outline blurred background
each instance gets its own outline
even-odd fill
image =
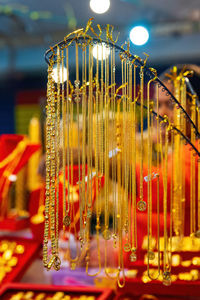
[[[26,134],[28,130],[28,125],[31,118],[36,115],[44,116],[47,75],[47,65],[44,58],[45,51],[51,46],[61,40],[69,33],[75,29],[85,27],[89,18],[94,17],[94,24],[100,24],[103,29],[107,23],[114,25],[114,36],[121,32],[117,44],[121,45],[129,37],[131,29],[135,26],[145,26],[150,38],[144,45],[134,45],[131,41],[131,53],[144,57],[143,51],[149,55],[148,65],[158,70],[158,74],[173,64],[182,63],[191,63],[200,64],[200,0],[194,0],[114,0],[110,0],[110,5],[107,11],[103,13],[96,13],[91,9],[89,0],[58,0],[54,1],[42,0],[0,0],[0,126],[0,133],[13,133]],[[103,0],[98,2],[104,4]]]

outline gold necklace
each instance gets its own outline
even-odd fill
[[[198,231],[196,232],[196,236],[199,237],[200,237],[200,184],[198,184],[198,214],[197,212],[198,217],[197,222],[198,222],[197,226],[198,224]],[[198,106],[197,108],[197,115],[198,129],[200,132],[200,110]],[[199,157],[197,161],[198,169],[198,178],[200,178],[200,161]],[[200,150],[200,138],[198,141],[198,150]]]
[[[170,254],[169,251],[168,239],[167,224],[167,186],[168,162],[168,135],[169,127],[167,128],[165,128],[165,145],[164,162],[163,161],[164,168],[163,179],[164,191],[163,200],[164,220],[164,244],[163,263],[163,284],[168,286],[169,285],[171,284],[171,265],[169,259]],[[166,118],[163,122],[167,122]]]
[[[82,194],[81,192],[81,197],[80,216],[80,231],[79,238],[81,245],[81,250],[85,241],[84,230],[83,213],[85,209],[86,211],[85,186],[86,166],[86,78],[86,47],[83,48],[82,59],[82,82],[83,86],[82,95],[82,113],[83,117],[82,144],[82,179],[81,188]]]
[[[160,276],[160,263],[161,265],[160,258],[161,254],[160,249],[160,191],[159,193],[160,185],[160,181],[159,172],[160,164],[159,159],[160,161],[160,155],[159,146],[161,142],[162,141],[159,141],[159,102],[159,94],[158,85],[156,85],[156,106],[157,112],[156,121],[156,125],[157,145],[156,162],[157,172],[157,225],[158,223],[157,230],[157,241],[158,259],[158,276]]]
[[[181,196],[182,192],[181,183],[181,178],[179,174],[179,168],[181,163],[180,158],[180,136],[181,135],[177,134],[174,137],[174,144],[175,142],[174,149],[174,190],[173,209],[174,213],[173,218],[174,229],[175,235],[180,237],[181,231]],[[174,109],[174,119],[175,125],[178,129],[182,129],[179,127],[181,126],[180,119],[180,110],[178,109]],[[179,79],[174,80],[175,97],[180,100],[180,83]]]
[[[56,214],[54,218],[55,211],[52,215],[52,219],[55,218],[55,237],[56,241],[55,250],[56,257],[58,257],[58,248],[59,230],[58,226],[59,222],[58,217],[59,219],[59,182],[60,162],[60,124],[61,104],[60,102],[61,98],[61,77],[60,79],[61,62],[60,50],[58,46],[57,48],[57,76],[58,80],[57,85],[57,106],[56,117],[57,115],[55,127],[56,125],[56,135],[54,147],[55,147],[56,157],[56,175],[55,173],[56,179],[56,200],[57,201],[53,202],[52,201],[51,210],[55,209],[55,204],[56,206]],[[56,269],[56,265],[54,263],[54,265]],[[54,227],[54,225],[51,226]]]
[[[52,215],[55,211],[51,209],[52,201],[52,195],[55,201],[55,188],[52,192],[52,184],[55,184],[55,148],[53,148],[54,144],[53,145],[52,140],[55,136],[55,108],[54,89],[52,77],[53,67],[53,61],[50,61],[48,72],[48,76],[47,99],[47,110],[46,133],[46,187],[45,210],[45,216],[44,235],[43,254],[43,258],[44,266],[49,270],[55,261],[55,236],[53,233],[54,229],[53,224],[54,226],[54,218],[52,221]],[[50,227],[51,225],[51,236],[50,234],[52,245],[52,256],[48,258],[48,240]],[[54,174],[54,179],[53,177]]]
[[[63,208],[63,220],[64,220],[66,216],[66,150],[65,152],[66,146],[65,138],[66,122],[66,106],[64,88],[64,50],[62,50],[61,53],[61,59],[62,63],[61,67],[62,75],[62,158],[63,176],[63,204],[62,202]],[[65,232],[65,223],[67,222],[63,222],[63,231]],[[67,100],[68,102],[68,99]]]
[[[148,220],[148,226],[147,230],[148,234],[148,242],[147,263],[147,272],[150,279],[154,280],[159,278],[160,274],[160,243],[159,245],[160,235],[159,228],[160,224],[159,219],[160,219],[159,214],[159,173],[159,152],[157,152],[157,172],[158,172],[156,176],[158,180],[157,183],[157,204],[158,226],[157,236],[158,244],[158,271],[157,275],[154,279],[151,274],[150,271],[149,261],[155,259],[155,253],[153,252],[152,243],[152,176],[152,129],[153,125],[152,116],[152,110],[150,100],[150,84],[155,80],[157,75],[155,75],[155,78],[149,81],[147,85],[147,115],[148,137],[148,179],[147,186]],[[159,136],[158,131],[159,125],[158,104],[158,85],[157,88],[157,142],[158,144],[159,140]]]
[[[137,258],[136,254],[137,246],[137,225],[136,206],[136,128],[136,101],[136,65],[134,65],[134,100],[132,105],[131,103],[131,108],[133,117],[133,121],[131,118],[132,125],[133,124],[132,151],[132,160],[131,158],[132,164],[132,186],[131,190],[132,194],[132,240],[131,249],[130,260],[135,262]]]
[[[195,169],[195,155],[194,157],[192,150],[191,152],[191,158],[190,185],[190,197],[191,201],[190,212],[190,234],[193,235],[196,231],[196,189],[195,182],[196,178]],[[194,123],[195,125],[196,123],[196,110],[195,99],[196,98],[192,97],[191,108],[191,118]],[[195,132],[193,128],[191,128],[191,141],[194,145],[195,141]]]
[[[143,97],[144,89],[144,74],[143,67],[141,67],[140,70],[140,98],[141,102],[140,115],[141,135],[141,139],[140,154],[140,199],[137,204],[137,206],[138,210],[143,211],[147,210],[146,209],[146,203],[143,198],[143,109],[144,101]]]

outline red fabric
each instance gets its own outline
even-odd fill
[[[0,162],[8,156],[14,149],[21,140],[23,140],[24,136],[23,135],[9,134],[4,134],[0,136]]]
[[[44,227],[44,223],[37,224],[33,224],[31,221],[31,217],[37,214],[38,210],[40,197],[40,193],[43,193],[44,195],[44,187],[39,189],[38,189],[31,192],[29,200],[29,205],[30,223],[30,228],[32,232],[34,239],[41,243],[42,243],[43,239]],[[45,200],[43,196],[43,204]]]
[[[23,141],[24,137],[23,135],[7,134],[9,135],[1,135],[0,138],[0,163],[2,163],[16,148],[21,141]],[[39,144],[30,144],[25,140],[26,145],[22,154],[19,160],[12,170],[12,174],[15,175],[21,170],[28,161],[31,156],[37,151],[41,148]],[[3,175],[6,170],[9,166],[11,164],[18,158],[18,153],[17,155],[13,157],[11,161],[10,161],[4,166],[0,168],[0,172],[1,180],[5,181],[3,182],[2,182],[0,190],[0,202],[2,199],[2,195],[7,178]],[[10,186],[12,182],[8,182],[8,186]],[[4,197],[6,196],[5,194]]]
[[[133,279],[127,278],[125,286],[122,288],[117,287],[117,293],[116,300],[126,300],[124,299],[131,300],[140,300],[142,295],[146,294],[147,296],[145,299],[148,299],[148,294],[149,295],[154,295],[157,299],[162,300],[168,300],[193,299],[198,298],[200,294],[200,281],[184,281],[178,280],[172,283],[171,286],[166,286],[161,282],[156,281],[152,281],[147,283],[143,283],[140,278]]]
[[[10,135],[1,135],[0,138],[0,162],[1,162],[17,147],[18,143],[22,141],[24,138],[24,136],[22,135],[8,134]],[[17,165],[12,173],[13,174],[17,174],[23,166],[27,163],[29,158],[31,157],[33,153],[40,149],[41,146],[38,144],[29,144],[27,141],[27,145],[21,158]],[[5,166],[6,167],[0,168],[0,174],[2,174],[5,169],[8,165],[7,163]]]
[[[27,105],[38,104],[40,103],[42,98],[46,99],[46,91],[44,90],[37,90],[33,89],[35,90],[29,90],[19,91],[16,96],[16,105],[21,105],[25,104]]]
[[[15,231],[22,230],[29,227],[29,218],[20,218],[16,215],[11,217],[0,219],[0,230],[4,230]]]
[[[27,146],[18,164],[13,173],[13,174],[17,174],[25,165],[28,161],[31,156],[37,151],[39,150],[41,146],[38,144],[34,144],[30,145],[27,145]]]

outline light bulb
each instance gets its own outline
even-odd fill
[[[66,81],[67,81],[67,71],[66,67],[63,67],[63,72],[62,71],[62,67],[60,64],[60,72],[59,74],[60,78],[60,82],[61,84]],[[58,75],[57,64],[53,69],[53,76],[52,74],[53,79],[57,84],[58,80]],[[62,75],[63,73],[63,78],[62,79]]]
[[[106,12],[109,9],[110,5],[110,0],[90,0],[90,7],[94,12],[98,14],[102,14]]]
[[[110,48],[108,47],[104,44],[98,44],[94,46],[93,49],[93,55],[96,60],[98,55],[98,60],[101,60],[103,56],[103,60],[107,59],[110,53]]]
[[[143,45],[148,41],[149,37],[149,33],[147,29],[145,27],[141,26],[135,26],[130,32],[130,39],[132,43],[139,46]]]

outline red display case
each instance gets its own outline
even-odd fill
[[[177,280],[177,281],[172,283],[171,286],[165,286],[160,282],[153,281],[148,283],[144,283],[139,279],[126,279],[126,285],[122,288],[118,288],[117,293],[116,300],[120,300],[124,299],[129,300],[140,300],[144,299],[155,300],[159,299],[160,300],[189,300],[200,299],[200,281],[189,281],[191,282]]]
[[[74,297],[79,297],[83,295],[90,296],[94,296],[94,300],[111,300],[115,298],[115,296],[114,292],[110,289],[103,289],[92,287],[67,287],[59,286],[39,285],[19,284],[15,283],[11,283],[11,284],[4,285],[0,290],[0,299],[3,300],[8,300],[15,294],[19,292],[26,292],[31,291],[35,294],[33,295],[35,296],[41,293],[45,293],[47,297],[48,296],[52,296],[57,292],[62,292],[67,295],[69,295],[73,298]]]
[[[183,256],[184,257],[188,257],[188,260],[186,258],[182,260],[183,263],[187,261],[189,261],[191,262],[190,265],[185,266],[181,265],[181,263],[177,266],[172,266],[171,270],[171,274],[173,275],[177,275],[182,272],[189,272],[193,270],[200,270],[200,266],[192,264],[192,259],[196,257],[199,257],[198,253],[193,253],[193,257],[190,253],[190,255],[187,255],[188,253]],[[134,264],[130,265],[132,266],[128,268],[131,269],[137,270],[137,277],[140,278],[144,275],[145,272],[147,272],[147,264],[144,264],[144,263],[141,259]],[[154,266],[150,264],[150,270],[155,270],[156,272],[158,268],[154,265]],[[163,267],[163,266],[161,263],[161,271]],[[199,275],[200,277],[200,272]],[[199,259],[200,261],[200,258]]]
[[[16,253],[13,255],[18,258],[16,259],[18,260],[16,266],[12,267],[12,270],[7,272],[5,276],[0,283],[0,286],[5,284],[9,282],[18,281],[22,278],[23,275],[26,270],[36,257],[38,254],[40,248],[40,244],[39,243],[33,240],[24,238],[17,237],[3,236],[1,237],[0,238],[0,243],[2,243],[2,241],[16,242],[18,246],[19,245],[23,245],[21,246],[24,247],[24,251],[22,254]],[[0,267],[3,272],[4,265],[2,263]],[[2,253],[0,253],[1,259],[2,257]]]
[[[21,230],[27,228],[28,228],[29,224],[29,218],[21,218],[17,216],[18,217],[9,217],[5,218],[1,221],[0,222],[0,230],[4,230],[15,231]]]

